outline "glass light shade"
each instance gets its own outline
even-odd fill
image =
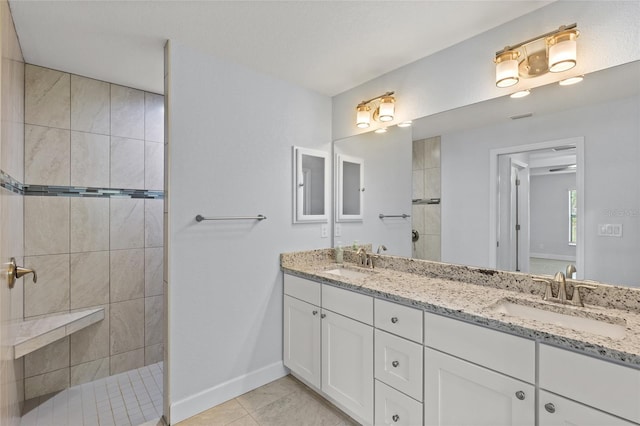
[[[583,81],[584,77],[582,76],[574,76],[576,77],[572,77],[559,81],[559,85],[564,86],[566,86],[576,84],[582,81]]]
[[[389,96],[384,96],[386,97],[382,97],[381,102],[378,108],[378,121],[385,122],[392,121],[394,117],[394,113],[395,107],[394,103],[395,101],[393,97]]]
[[[496,65],[496,86],[502,88],[509,87],[514,85],[519,82],[518,63],[517,57],[519,56],[518,52],[510,51],[511,52],[506,52],[496,57],[495,61]]]
[[[370,112],[369,114],[370,109],[369,107],[365,105],[366,106],[358,106],[357,109],[357,127],[360,128],[368,128],[370,125]]]
[[[398,124],[397,126],[401,128],[410,127],[412,124],[412,120],[406,120],[408,121],[404,121]]]
[[[387,128],[379,128],[375,130],[374,133],[381,134],[381,133],[385,133],[387,132]]]
[[[515,92],[509,96],[512,98],[520,98],[528,96],[530,94],[530,90],[520,90],[522,91]]]
[[[578,36],[578,31],[566,31],[550,38],[548,41],[549,47],[549,58],[548,63],[550,72],[562,72],[573,68],[577,62],[577,43],[576,39]]]

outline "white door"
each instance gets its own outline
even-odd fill
[[[300,377],[316,388],[320,388],[320,355],[321,329],[319,307],[285,295],[284,304],[284,364]]]
[[[539,426],[570,426],[574,425],[587,426],[631,426],[636,424],[619,418],[595,409],[542,390],[540,390],[539,399]]]
[[[366,424],[373,424],[373,388],[374,384],[373,375],[373,331],[372,327],[327,310],[323,310],[322,329],[322,390],[350,413],[354,417]]]
[[[535,391],[534,386],[434,350],[425,348],[425,392],[424,413],[425,425],[452,426],[526,426],[535,424]]]

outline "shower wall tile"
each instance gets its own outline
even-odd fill
[[[29,125],[25,125],[25,158],[24,183],[29,184],[41,184],[67,186],[70,185],[70,131],[48,127]]]
[[[78,385],[94,381],[109,376],[110,368],[110,364],[109,357],[105,357],[100,359],[70,367],[70,386]]]
[[[423,259],[427,260],[436,261],[441,261],[441,239],[440,235],[425,235],[423,239],[424,241],[424,255]]]
[[[70,117],[72,130],[108,135],[110,126],[110,84],[105,82],[75,75],[71,75],[71,108]]]
[[[416,230],[422,235],[425,231],[425,210],[424,205],[412,205],[412,229]]]
[[[163,344],[155,344],[157,345],[145,346],[145,365],[153,364],[164,360],[164,348]]]
[[[423,163],[425,169],[430,168],[440,168],[440,139],[439,135],[438,137],[429,138],[424,141],[424,159]]]
[[[127,138],[144,139],[144,119],[145,114],[144,109],[145,105],[144,92],[130,88],[112,84],[111,89],[111,135]]]
[[[424,170],[419,170],[417,171],[413,171],[412,180],[412,199],[420,199],[424,198]]]
[[[110,136],[73,131],[71,133],[71,157],[70,186],[97,187],[109,187],[110,183]]]
[[[25,377],[30,377],[61,369],[69,366],[69,338],[65,337],[26,355],[25,356]]]
[[[24,312],[25,318],[46,314],[69,311],[70,276],[69,275],[69,254],[63,254],[59,255],[50,255],[25,257],[25,267],[36,270],[38,276],[38,280],[37,284],[32,283],[30,275],[26,277],[27,281],[24,286],[25,296],[25,305]]]
[[[59,128],[64,129],[70,129],[70,74],[60,72],[55,70],[27,64],[25,68],[25,123]]]
[[[161,295],[163,292],[163,257],[164,255],[162,246],[158,248],[145,248],[145,297]]]
[[[145,365],[144,360],[144,348],[135,350],[111,356],[110,361],[110,374],[112,375],[120,373],[134,369],[142,367]]]
[[[59,391],[69,387],[70,379],[70,374],[69,367],[67,367],[62,369],[36,376],[25,378],[25,400]]]
[[[111,285],[110,287],[111,303],[140,298],[144,297],[144,268],[145,264],[144,253],[144,249],[131,249],[129,250],[112,250],[110,257],[110,279]]]
[[[110,250],[137,248],[144,248],[144,200],[140,199],[110,199]]]
[[[424,232],[427,234],[436,235],[440,235],[441,231],[441,213],[440,205],[424,205]]]
[[[144,188],[149,189],[162,190],[164,186],[164,145],[160,143],[150,142],[145,142],[145,162],[144,166],[145,176],[145,183]]]
[[[424,169],[424,198],[441,198],[441,189],[440,168],[434,168],[432,169]]]
[[[412,146],[412,171],[420,170],[424,169],[424,161],[425,139],[413,141]]]
[[[148,346],[162,343],[163,339],[163,301],[164,297],[161,295],[159,296],[145,297],[145,346]]]
[[[156,200],[146,199],[144,200],[145,218],[144,229],[145,227],[145,247],[163,247],[163,200]]]
[[[143,189],[145,176],[145,145],[144,141],[111,136],[110,159],[110,187],[115,188],[124,188]]]
[[[24,178],[23,172],[24,166],[24,61],[2,57],[3,68],[2,83],[2,124],[0,128],[0,142],[2,154],[0,162],[0,169],[22,182]]]
[[[144,298],[140,298],[123,302],[112,303],[110,307],[110,355],[120,354],[144,347]],[[144,355],[142,350],[142,364],[144,361]],[[113,359],[112,361],[112,371],[113,369]]]
[[[103,320],[70,335],[70,365],[73,366],[107,357],[110,355],[110,305],[103,305],[104,311],[105,316]]]
[[[70,249],[72,253],[78,252],[109,250],[109,198],[87,198],[77,197],[70,200]]]
[[[149,141],[164,143],[164,96],[147,92],[145,95],[145,133],[144,140]]]
[[[75,253],[70,254],[70,309],[86,308],[109,303],[109,290],[110,274],[109,251],[99,251],[95,252]]]
[[[64,253],[69,253],[69,234],[70,200],[67,198],[58,197],[30,196],[24,198],[24,213],[25,217],[24,230],[24,235],[25,255],[38,255]]]

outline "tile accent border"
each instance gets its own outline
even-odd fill
[[[100,198],[121,198],[144,199],[164,199],[164,191],[137,189],[104,188],[86,187],[43,185],[26,185],[21,183],[0,169],[0,186],[10,191],[20,195],[29,196],[50,196]]]

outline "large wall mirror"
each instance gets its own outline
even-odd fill
[[[414,120],[410,138],[412,147],[402,160],[386,161],[376,167],[367,160],[367,175],[402,176],[407,183],[404,198],[395,206],[386,206],[387,210],[397,212],[412,207],[411,228],[420,231],[417,241],[412,241],[412,232],[398,229],[406,243],[408,255],[451,263],[544,274],[564,270],[568,264],[578,264],[577,278],[621,285],[640,287],[640,202],[640,61],[587,74],[581,83],[563,87],[556,83],[532,89],[529,96],[517,100],[507,96]],[[365,134],[335,142],[335,149],[346,149],[347,144],[361,145],[379,135]],[[509,236],[518,220],[521,234],[517,244],[513,238],[510,247],[498,246],[500,238]],[[375,193],[381,198],[394,198],[399,188],[378,187]],[[392,237],[387,232],[382,239],[370,228],[360,240],[375,242]],[[517,201],[513,186],[498,187],[507,180],[522,181]],[[514,217],[516,205],[521,210]]]
[[[335,180],[336,206],[336,222],[355,221],[361,221],[363,217],[364,195],[365,191],[364,182],[364,159],[349,156],[342,154],[336,154],[335,158],[336,170]]]

